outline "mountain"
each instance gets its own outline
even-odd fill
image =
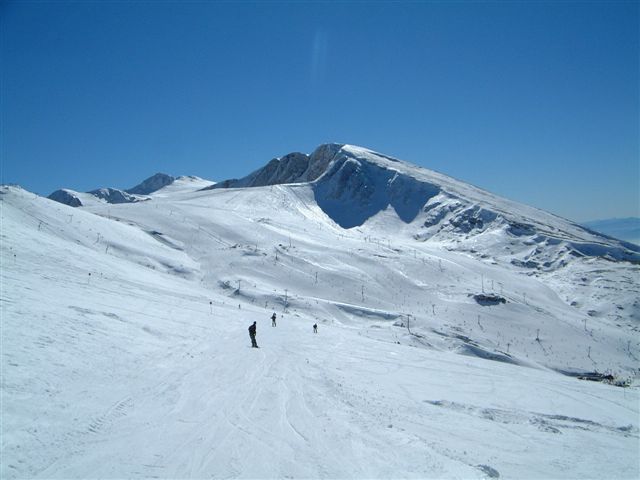
[[[297,152],[288,154],[281,158],[272,159],[266,166],[261,168],[241,179],[231,179],[220,182],[205,189],[254,187],[292,183],[310,182],[315,180],[324,173],[337,154],[345,146],[338,144],[326,144],[319,147],[310,155]]]
[[[166,174],[161,173],[157,173],[131,189],[125,191],[130,194],[141,195],[148,195],[156,191],[173,183],[176,179],[173,177]]]
[[[627,218],[617,218],[592,221],[583,223],[584,226],[590,229],[612,237],[636,244],[636,245],[640,245],[640,218],[636,217],[631,217]]]
[[[330,144],[321,146],[310,155],[295,153],[271,161],[264,167],[239,180],[226,180],[213,185],[209,189],[254,187],[306,182],[312,185],[315,202],[334,221],[343,228],[355,228],[381,215],[388,222],[390,212],[405,224],[411,224],[416,239],[422,241],[450,240],[452,236],[467,240],[471,237],[485,249],[490,248],[491,233],[505,234],[516,239],[513,243],[520,246],[515,263],[537,268],[548,268],[565,264],[570,256],[606,256],[620,260],[640,261],[640,247],[626,242],[617,241],[588,230],[574,223],[543,211],[505,199],[441,174],[363,148],[347,145]]]
[[[131,203],[135,202],[140,201],[140,198],[134,195],[132,195],[124,191],[118,189],[108,188],[102,188],[87,192],[95,197],[104,200],[108,203],[116,204],[121,203]]]
[[[123,190],[111,188],[102,188],[86,192],[97,199],[111,204],[128,203],[132,203],[146,200],[145,197],[171,184],[176,180],[174,177],[161,173],[157,173],[134,187],[127,190]],[[68,189],[61,189],[53,192],[48,198],[73,207],[77,207],[93,203],[93,199],[84,194]]]
[[[57,202],[65,204],[72,207],[78,207],[83,205],[83,204],[76,192],[66,189],[59,189],[50,194],[48,198]]]
[[[75,209],[11,186],[0,187],[2,222],[1,270],[2,402],[0,478],[31,478],[639,478],[640,330],[640,292],[637,247],[590,231],[551,214],[507,200],[453,179],[359,147],[330,145],[308,156],[300,154],[273,162],[269,170],[213,188],[210,181],[185,176],[147,196],[144,202],[109,204],[96,198]],[[247,327],[256,321],[258,349],[251,349]],[[277,327],[271,327],[271,313],[277,313]]]

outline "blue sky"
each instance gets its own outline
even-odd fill
[[[493,192],[578,221],[640,215],[639,126],[639,7],[637,2],[229,2],[11,1],[0,3],[1,41],[1,180],[44,195],[62,187],[83,191],[105,186],[129,188],[156,172],[220,180],[247,175],[273,158],[294,151],[311,152],[319,143],[336,142],[360,145],[445,173]]]

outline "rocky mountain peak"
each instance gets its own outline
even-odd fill
[[[324,144],[315,149],[311,155],[298,152],[290,153],[282,157],[273,159],[263,167],[240,179],[227,179],[205,189],[256,187],[283,184],[301,183],[312,182],[321,176],[326,170],[343,145],[334,143],[330,144]]]
[[[156,173],[156,174],[148,178],[141,183],[132,188],[124,191],[131,194],[142,195],[148,195],[168,185],[169,185],[175,181],[175,177],[162,173]]]

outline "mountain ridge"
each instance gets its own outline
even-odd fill
[[[376,222],[378,217],[384,217],[388,222],[401,221],[400,229],[409,225],[415,240],[450,243],[452,238],[467,243],[474,238],[478,246],[467,249],[475,254],[486,248],[491,248],[491,235],[506,235],[514,239],[514,249],[509,254],[514,265],[529,269],[553,269],[564,266],[573,257],[600,257],[640,263],[640,249],[638,245],[604,235],[548,212],[505,198],[441,173],[361,147],[342,143],[327,143],[319,146],[310,154],[295,152],[271,160],[266,165],[239,179],[230,179],[200,188],[201,193],[223,189],[240,189],[301,184],[308,184],[314,192],[314,200],[323,212],[342,228],[349,229]],[[101,189],[88,193],[109,203],[131,203],[149,200],[149,195],[176,181],[175,177],[157,173],[130,190]],[[56,191],[48,198],[77,207],[83,205],[81,196],[74,191]],[[147,192],[143,196],[134,192]]]
[[[90,195],[98,199],[111,204],[128,203],[133,203],[146,200],[148,195],[157,191],[175,182],[176,178],[172,176],[162,173],[156,173],[135,186],[124,190],[115,188],[107,187],[100,188],[83,193],[68,189],[60,189],[53,192],[48,196],[49,199],[74,207],[78,207],[83,206],[86,202],[92,199],[86,195]]]
[[[636,245],[606,236],[551,213],[501,197],[482,189],[437,172],[358,146],[336,143],[321,145],[310,155],[295,153],[271,161],[265,166],[242,178],[223,181],[207,188],[212,190],[224,188],[251,188],[294,183],[309,183],[314,190],[315,200],[323,211],[344,229],[358,227],[391,207],[404,223],[409,224],[420,218],[422,225],[415,233],[416,239],[424,241],[445,236],[452,232],[460,236],[481,234],[488,230],[503,230],[513,237],[528,237],[541,249],[559,241],[569,243],[564,252],[558,252],[551,260],[536,250],[519,262],[523,265],[535,265],[544,268],[565,262],[567,255],[592,256],[609,256],[613,259],[640,262],[640,248]]]

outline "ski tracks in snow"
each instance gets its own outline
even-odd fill
[[[106,429],[116,421],[126,416],[128,411],[132,408],[134,404],[132,396],[127,396],[113,404],[104,414],[103,414],[94,419],[88,426],[88,432],[95,434],[99,434]]]
[[[563,430],[574,429],[593,432],[606,432],[610,434],[638,437],[638,429],[630,425],[619,426],[607,425],[587,419],[557,414],[548,414],[509,409],[482,407],[473,405],[447,401],[440,401],[424,400],[425,403],[435,406],[493,422],[507,425],[514,424],[524,425],[529,424],[542,431],[557,434],[562,434]]]

